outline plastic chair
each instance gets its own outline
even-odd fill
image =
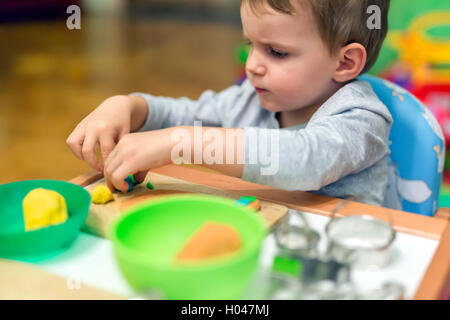
[[[358,78],[369,82],[379,99],[387,106],[394,120],[390,135],[389,181],[385,197],[385,202],[383,206],[427,216],[434,216],[437,209],[439,195],[445,158],[445,147],[443,133],[434,116],[419,100],[406,90],[388,81],[368,75],[364,75]]]

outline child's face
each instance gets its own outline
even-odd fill
[[[241,16],[244,35],[252,44],[246,66],[247,77],[258,92],[261,105],[267,110],[276,112],[285,111],[291,111],[321,104],[333,94],[336,85],[333,81],[334,74],[339,65],[337,57],[332,57],[327,46],[321,39],[310,8],[298,5],[297,1],[293,1],[293,5],[296,10],[297,14],[293,16],[277,12],[266,5],[268,13],[262,12],[256,16],[245,3],[241,8]]]

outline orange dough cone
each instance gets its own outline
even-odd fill
[[[181,251],[176,256],[176,262],[189,262],[227,255],[237,251],[242,247],[240,236],[235,229],[227,225],[210,222],[207,222],[189,239]]]

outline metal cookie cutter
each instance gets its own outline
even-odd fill
[[[288,216],[282,221],[280,226],[275,230],[274,235],[278,248],[278,252],[274,259],[270,281],[269,299],[282,299],[286,300],[297,299],[301,291],[301,284],[300,280],[303,273],[303,264],[305,260],[309,258],[313,259],[317,254],[317,245],[320,238],[319,234],[310,228],[308,223],[302,213],[289,208]],[[303,226],[297,226],[289,223],[289,219],[293,214],[297,214],[303,222]]]
[[[289,209],[289,213],[288,217],[293,213],[298,215],[303,222],[303,226],[290,225],[288,219],[283,220],[281,225],[275,231],[275,238],[282,255],[300,258],[312,258],[317,256],[317,246],[320,239],[320,235],[316,231],[311,229],[306,219],[302,213],[295,210]]]
[[[351,197],[339,203],[333,211],[330,220],[326,226],[326,232],[328,239],[328,245],[327,254],[338,262],[360,267],[375,266],[380,268],[385,266],[389,263],[391,254],[391,246],[395,238],[396,233],[392,226],[392,216],[389,212],[389,224],[382,220],[366,215],[354,215],[337,218],[335,216],[338,211],[350,201],[355,199]]]
[[[349,271],[348,266],[338,262],[331,258],[321,256],[318,251],[318,243],[320,239],[319,233],[312,229],[309,225],[305,216],[300,212],[290,209],[289,214],[298,214],[304,226],[298,226],[290,225],[288,221],[284,220],[282,225],[275,231],[275,237],[280,251],[280,255],[286,257],[292,257],[300,261],[301,267],[300,277],[303,285],[305,285],[325,279],[339,283],[345,282],[349,280]]]

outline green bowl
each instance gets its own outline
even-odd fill
[[[113,242],[117,262],[122,273],[132,288],[138,292],[144,292],[157,289],[166,299],[238,299],[250,282],[258,264],[258,260],[262,242],[268,230],[265,222],[259,215],[244,207],[237,205],[231,200],[214,196],[200,195],[177,195],[148,201],[131,208],[114,222],[110,230],[110,237]],[[173,258],[186,242],[189,237],[207,221],[232,225],[241,236],[242,248],[239,252],[220,258],[188,265],[173,265]]]
[[[74,240],[78,234],[81,227],[86,220],[91,200],[90,194],[82,187],[74,184],[63,181],[51,180],[29,180],[0,185],[0,257],[15,259],[33,259],[53,254],[58,250],[63,248]],[[29,231],[25,231],[22,202],[24,198],[29,192],[36,188],[43,188],[55,191],[59,193],[65,198],[68,210],[68,217],[67,221],[59,225],[50,226],[45,228]]]

